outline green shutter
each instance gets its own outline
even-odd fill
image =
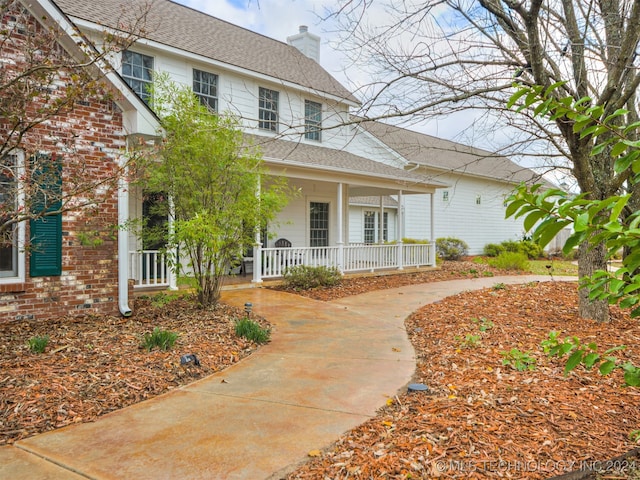
[[[59,276],[62,272],[62,217],[60,213],[51,215],[44,215],[30,221],[30,276],[34,277],[41,276]],[[39,186],[32,200],[32,211],[36,213],[49,212],[59,210],[61,206],[62,182],[62,170],[60,161],[54,156],[46,155],[39,155],[31,158],[34,164],[32,181]]]

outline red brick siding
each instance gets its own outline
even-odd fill
[[[117,192],[112,186],[99,191],[100,202],[97,208],[76,210],[63,214],[62,266],[63,270],[61,277],[45,277],[29,278],[29,253],[26,254],[26,279],[22,283],[0,284],[0,321],[15,319],[36,319],[59,316],[86,314],[118,314],[117,223],[118,219]],[[113,177],[117,168],[119,155],[124,152],[125,138],[121,111],[110,100],[98,95],[77,106],[70,112],[46,122],[31,130],[21,145],[26,157],[36,151],[54,153],[63,158],[63,190],[71,183],[71,178],[81,171],[82,175],[92,179]],[[19,59],[19,51],[4,48],[1,55]],[[65,88],[65,73],[60,71],[60,88]],[[27,228],[26,241],[30,235]]]

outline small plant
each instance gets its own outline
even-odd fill
[[[640,443],[640,429],[638,429],[631,431],[629,434],[629,439],[634,443]]]
[[[528,270],[529,266],[527,257],[524,253],[518,252],[505,252],[490,260],[489,263],[493,267],[505,270],[519,270],[521,271]]]
[[[451,260],[455,261],[460,259],[468,254],[468,246],[466,242],[456,238],[448,237],[446,238],[440,238],[436,239],[436,252],[439,257],[445,260]]]
[[[169,294],[161,292],[154,295],[150,297],[151,305],[156,308],[160,308],[165,306],[174,301],[178,298],[178,294]]]
[[[492,329],[494,327],[494,323],[486,318],[484,317],[480,319],[473,318],[472,321],[474,323],[479,324],[479,329],[481,332],[485,332]]]
[[[479,335],[467,334],[463,341],[460,337],[456,337],[456,340],[461,342],[460,344],[460,348],[473,348],[479,346],[481,338],[481,336]]]
[[[588,370],[597,365],[599,372],[603,375],[609,375],[614,369],[621,368],[624,372],[624,380],[626,386],[640,387],[640,368],[629,362],[618,364],[618,359],[611,354],[617,351],[623,350],[627,347],[623,345],[614,347],[607,350],[601,356],[597,351],[597,345],[593,342],[586,344],[582,344],[579,338],[575,336],[566,337],[563,341],[559,337],[559,332],[555,331],[551,331],[546,339],[541,342],[541,347],[547,355],[561,357],[570,354],[567,360],[564,371],[565,376],[574,369],[581,364]]]
[[[259,344],[263,344],[268,342],[270,337],[270,331],[264,328],[258,323],[246,317],[236,322],[235,329],[236,336],[237,335]]]
[[[29,339],[28,342],[29,350],[33,353],[39,354],[43,353],[48,345],[50,338],[47,334],[43,336],[35,336]]]
[[[508,365],[518,371],[535,370],[536,366],[536,359],[528,352],[523,352],[516,348],[513,348],[509,351],[503,351],[499,353],[503,356],[502,366]]]
[[[178,337],[177,333],[162,329],[156,326],[153,331],[145,333],[143,340],[143,346],[148,352],[155,348],[164,351],[171,349],[175,343]]]
[[[492,277],[494,276],[493,272],[489,271],[485,271],[481,274],[485,277]]]
[[[504,290],[506,289],[506,285],[504,283],[500,282],[493,285],[493,290]]]
[[[286,269],[283,276],[284,283],[285,287],[297,290],[306,290],[319,287],[333,286],[339,284],[342,280],[342,276],[339,270],[335,267],[331,267],[321,266],[315,267],[303,265],[298,265]]]

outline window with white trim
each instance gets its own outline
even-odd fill
[[[0,212],[14,212],[18,209],[17,190],[17,171],[18,161],[16,155],[6,155],[1,163],[0,180]],[[3,228],[0,232],[0,277],[15,277],[18,273],[18,236],[17,223]],[[0,227],[10,220],[10,213],[0,213]]]
[[[205,106],[213,112],[218,112],[218,75],[195,69],[193,69],[193,90],[203,106]]]
[[[278,133],[278,110],[279,92],[277,91],[261,87],[259,87],[259,115],[258,128]]]
[[[372,211],[364,211],[364,243],[369,244],[374,244],[380,242],[380,212]],[[388,212],[383,212],[382,237],[382,241],[384,242],[388,241]]]
[[[476,199],[475,201],[476,205],[481,205],[482,201],[482,199],[481,195],[477,194],[479,195],[476,195]]]
[[[449,200],[449,192],[448,190],[444,190],[443,192],[442,199],[443,202],[448,202]]]
[[[329,203],[319,202],[310,202],[310,247],[321,247],[329,245]]]
[[[153,79],[154,58],[150,56],[127,50],[122,52],[122,76],[125,81],[131,88],[145,103],[149,104],[151,99],[149,89],[151,87]]]
[[[322,115],[322,104],[308,100],[305,100],[305,138],[309,140],[321,141]]]
[[[22,281],[24,273],[24,248],[19,247],[24,244],[25,227],[24,221],[20,223],[7,226],[0,234],[0,282]],[[11,212],[15,212],[21,205],[23,201],[19,195],[20,186],[18,182],[23,170],[23,153],[19,152],[6,155],[0,163],[0,212],[9,212],[4,215],[0,213],[0,226],[11,219]]]
[[[364,211],[364,244],[374,244],[376,241],[376,215],[374,211]]]

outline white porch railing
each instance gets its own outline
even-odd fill
[[[263,265],[252,279],[256,280],[282,277],[287,268],[298,265],[335,267],[344,273],[363,271],[373,272],[377,270],[410,267],[435,266],[435,244],[425,244],[353,245],[344,246],[314,247],[262,248],[257,249]],[[170,287],[171,273],[166,263],[166,256],[157,251],[147,250],[130,252],[129,277],[135,280],[134,287]],[[260,268],[254,261],[253,268]]]
[[[149,287],[170,287],[170,278],[171,272],[167,265],[165,254],[155,250],[145,250],[141,251],[129,251],[129,278],[134,280],[134,288]]]

